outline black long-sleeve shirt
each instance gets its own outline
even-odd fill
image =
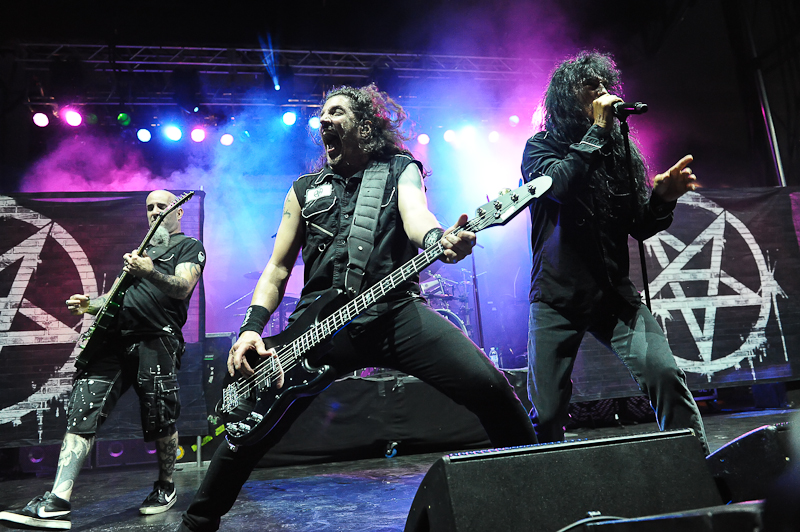
[[[578,142],[568,145],[558,142],[546,132],[539,132],[528,140],[523,156],[522,171],[525,182],[547,174],[553,179],[551,190],[530,205],[532,225],[531,235],[532,263],[530,301],[542,301],[558,309],[578,312],[591,309],[610,291],[615,291],[632,305],[641,305],[641,297],[629,278],[628,234],[642,240],[670,226],[676,202],[665,202],[654,193],[645,205],[633,208],[630,195],[626,194],[612,199],[612,208],[616,216],[610,217],[598,214],[595,198],[596,190],[591,185],[592,174],[603,165],[612,173],[610,151],[611,136],[604,128],[593,125]]]

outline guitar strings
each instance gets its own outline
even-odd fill
[[[285,374],[294,368],[302,356],[294,355],[295,347],[299,347],[298,351],[305,352],[325,341],[354,317],[370,306],[378,301],[398,285],[431,264],[444,254],[444,249],[440,242],[437,243],[418,255],[381,281],[321,322],[312,326],[293,341],[276,351],[276,356],[263,359],[256,367],[252,375],[236,382],[240,394],[247,395],[262,384],[280,378],[281,371]],[[476,231],[486,227],[479,223],[487,217],[482,215],[468,221],[464,226],[453,231],[457,234],[464,230]],[[346,320],[341,317],[342,313],[352,317]],[[322,336],[317,334],[322,328]],[[332,320],[334,327],[328,325]],[[383,292],[376,297],[378,291]]]

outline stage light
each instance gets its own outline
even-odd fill
[[[313,116],[309,119],[308,124],[310,128],[315,130],[319,129],[320,125],[320,118],[317,116]]]
[[[516,127],[519,123],[520,119],[517,115],[513,115],[509,117],[509,123],[511,127]]]
[[[190,134],[191,139],[195,142],[199,143],[205,140],[206,135],[205,131],[201,128],[197,127],[192,130]]]
[[[168,126],[164,128],[164,134],[168,139],[173,141],[177,141],[181,139],[182,135],[180,128],[173,126]]]
[[[230,146],[234,142],[234,138],[232,134],[227,133],[222,135],[220,139],[220,143],[225,146]]]
[[[488,138],[489,142],[494,143],[498,142],[500,138],[500,136],[499,132],[495,131],[491,131],[488,136]]]
[[[457,135],[455,131],[451,130],[446,130],[443,136],[444,140],[449,143],[451,143],[455,141],[457,137]]]
[[[124,112],[122,112],[118,114],[117,119],[117,123],[122,126],[129,126],[131,123],[131,119],[130,115]]]
[[[73,127],[77,127],[82,123],[83,119],[80,113],[71,109],[67,109],[63,114],[65,122],[69,125]]]
[[[49,123],[49,118],[46,113],[37,112],[32,117],[34,124],[39,127],[46,127]]]
[[[474,142],[477,136],[477,132],[474,126],[468,125],[462,128],[458,136],[461,139],[465,142]]]
[[[283,123],[290,126],[295,124],[297,119],[297,116],[295,112],[291,111],[288,111],[283,114]]]
[[[417,140],[420,144],[425,145],[427,145],[430,141],[430,137],[426,134],[422,134],[418,135]]]
[[[151,132],[147,129],[142,128],[137,131],[137,138],[138,138],[140,142],[146,143],[150,141],[152,137],[152,136]]]

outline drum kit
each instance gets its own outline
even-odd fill
[[[476,329],[471,318],[473,309],[474,295],[472,276],[472,271],[462,269],[457,271],[461,278],[456,281],[439,273],[442,262],[437,262],[420,273],[420,282],[421,294],[435,311],[446,318],[459,328],[474,341],[479,341],[475,336]]]

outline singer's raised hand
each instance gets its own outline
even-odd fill
[[[688,166],[693,160],[692,155],[686,155],[674,165],[666,172],[655,176],[653,193],[658,194],[664,201],[673,201],[677,199],[687,192],[696,190],[701,185],[697,182],[696,177]]]
[[[613,122],[615,116],[614,113],[614,104],[623,101],[620,97],[606,93],[592,101],[592,114],[594,118],[594,124],[607,129]]]

